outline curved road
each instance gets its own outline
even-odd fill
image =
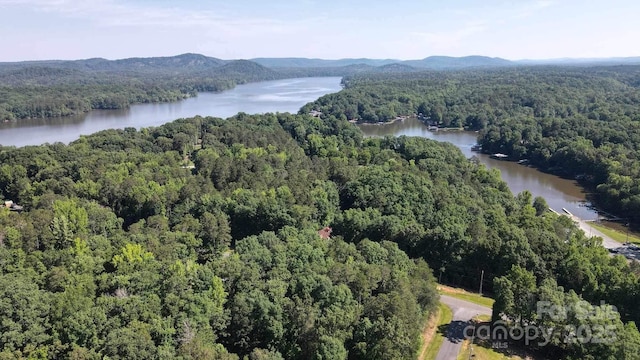
[[[445,295],[440,295],[440,301],[452,309],[453,316],[452,320],[447,329],[447,333],[444,341],[436,357],[436,360],[456,360],[464,340],[464,330],[471,319],[479,315],[492,315],[492,309],[474,303]],[[588,221],[585,221],[572,214],[561,214],[569,217],[584,231],[587,236],[597,236],[603,239],[602,246],[608,249],[624,247],[623,245],[617,242],[591,226]]]
[[[447,328],[447,333],[436,357],[436,360],[456,360],[464,340],[464,330],[471,319],[478,315],[491,315],[492,311],[490,308],[467,301],[441,294],[440,299],[441,302],[451,308],[453,315],[452,321]]]

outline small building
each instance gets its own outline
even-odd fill
[[[309,116],[310,115],[314,117],[320,117],[322,114],[322,112],[315,110],[313,110],[309,112]]]
[[[5,208],[7,208],[11,211],[19,211],[17,212],[23,211],[23,207],[15,203],[11,200],[7,200],[9,201],[5,201],[4,204]]]
[[[329,239],[332,232],[332,228],[330,227],[325,227],[317,232],[322,239]]]

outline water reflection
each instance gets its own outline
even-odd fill
[[[524,166],[517,163],[492,159],[488,155],[472,152],[471,147],[476,143],[477,134],[473,132],[459,131],[429,131],[423,123],[414,118],[389,124],[381,125],[358,125],[366,136],[404,135],[409,136],[418,136],[451,143],[457,146],[463,153],[467,157],[477,156],[480,162],[491,168],[499,169],[504,180],[514,194],[518,193],[524,190],[528,190],[535,196],[543,196],[551,208],[559,212],[565,208],[582,219],[597,219],[597,212],[585,206],[586,202],[586,195],[580,186],[574,181],[541,172],[533,168]]]
[[[59,142],[69,143],[80,136],[111,128],[142,127],[158,126],[176,119],[191,117],[198,115],[226,118],[241,112],[253,114],[271,112],[296,112],[304,105],[326,94],[341,90],[340,77],[287,79],[241,85],[231,90],[219,93],[201,93],[197,97],[171,103],[133,105],[127,110],[97,110],[78,116],[44,119],[22,120],[16,122],[0,123],[0,144],[6,146],[20,146]]]

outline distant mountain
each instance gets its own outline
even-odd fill
[[[393,64],[388,64],[380,66],[376,68],[375,69],[376,72],[389,73],[402,73],[419,71],[420,69],[417,68],[406,64],[404,63],[391,63]]]
[[[0,85],[25,86],[45,85],[47,86],[77,84],[100,84],[105,85],[117,83],[146,82],[156,82],[160,80],[174,84],[181,84],[183,90],[192,87],[200,91],[216,91],[222,88],[230,88],[233,84],[282,78],[286,76],[256,63],[246,60],[223,60],[196,54],[183,54],[178,56],[166,57],[136,58],[113,60],[97,58],[67,61],[37,61],[10,63],[0,63]]]
[[[432,56],[419,60],[411,60],[403,61],[402,64],[403,64],[419,68],[440,69],[468,68],[477,67],[498,67],[515,65],[510,61],[505,59],[482,56],[448,57],[450,56]]]
[[[301,67],[312,68],[337,67],[341,67],[355,65],[366,65],[375,67],[398,62],[398,60],[384,59],[369,59],[365,58],[353,59],[343,59],[333,60],[301,58],[255,58],[250,60],[267,67],[276,68],[297,68]]]
[[[275,71],[252,61],[244,60],[234,60],[229,62],[210,71],[211,74],[219,74],[224,76],[252,81],[281,78],[281,76]]]
[[[613,57],[611,58],[564,58],[550,59],[534,60],[528,59],[513,61],[519,65],[595,65],[640,65],[640,57]]]
[[[185,54],[169,57],[134,58],[123,59],[112,61],[107,63],[112,65],[113,68],[120,70],[138,70],[175,69],[180,69],[182,70],[186,68],[196,70],[208,69],[221,66],[227,63],[227,61],[198,54],[187,53]]]
[[[130,58],[115,60],[109,60],[101,58],[95,58],[79,60],[62,61],[58,60],[35,61],[6,63],[0,63],[0,70],[5,69],[19,69],[37,66],[40,67],[68,69],[86,71],[133,72],[181,71],[189,70],[198,71],[219,67],[229,62],[228,61],[197,54],[189,54],[191,53],[168,57]]]
[[[355,65],[366,65],[376,67],[391,65],[395,64],[395,70],[410,71],[415,71],[415,69],[403,68],[397,66],[404,65],[416,68],[441,69],[471,67],[488,67],[507,66],[512,65],[511,61],[499,58],[495,58],[480,56],[454,57],[440,56],[432,56],[419,60],[405,60],[407,61],[388,59],[373,59],[361,58],[355,59],[349,58],[345,59],[333,60],[298,58],[256,58],[250,60],[265,66],[273,68],[322,67],[341,67]]]
[[[430,56],[423,59],[409,60],[350,58],[334,60],[301,58],[296,57],[282,58],[258,58],[247,60],[224,60],[197,54],[188,53],[182,55],[162,57],[136,58],[113,60],[97,58],[78,60],[53,60],[0,63],[0,74],[9,71],[17,71],[14,77],[21,77],[20,70],[27,68],[65,69],[87,72],[106,72],[152,74],[164,73],[171,75],[206,72],[240,61],[247,61],[241,66],[237,63],[232,66],[247,67],[249,62],[271,69],[283,74],[317,74],[321,76],[341,76],[365,71],[388,72],[407,72],[427,69],[432,70],[448,70],[472,68],[484,68],[529,65],[623,65],[640,64],[640,57],[594,58],[577,59],[573,58],[539,60],[521,60],[513,61],[500,58],[476,55],[459,57],[445,56]],[[250,71],[265,71],[256,68]]]
[[[514,61],[496,57],[476,56],[453,57],[447,56],[432,56],[417,60],[407,60],[403,61],[397,60],[354,59],[332,60],[325,60],[326,66],[341,66],[350,61],[361,64],[367,64],[375,67],[405,65],[414,68],[413,71],[421,69],[441,70],[446,69],[479,68],[501,67],[527,65],[581,65],[585,66],[594,65],[640,65],[640,57],[586,58],[568,58],[536,60],[520,60]],[[402,70],[410,71],[409,67]]]

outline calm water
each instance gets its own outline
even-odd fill
[[[0,123],[0,144],[4,146],[20,146],[59,142],[68,143],[84,135],[107,129],[131,127],[140,128],[160,125],[179,118],[185,118],[199,115],[226,118],[242,112],[251,114],[273,112],[290,112],[295,113],[304,105],[326,94],[341,91],[340,77],[320,77],[278,80],[240,85],[233,89],[218,93],[201,93],[196,97],[173,103],[143,104],[134,105],[125,110],[96,110],[79,116],[39,120],[22,120],[18,122]]]
[[[11,123],[0,123],[0,144],[7,146],[20,146],[59,142],[67,143],[77,139],[80,135],[93,133],[105,129],[131,127],[139,128],[160,125],[179,118],[192,117],[196,115],[221,117],[225,118],[239,113],[297,112],[303,105],[329,93],[341,90],[339,77],[324,78],[306,78],[281,80],[240,85],[231,90],[219,93],[201,93],[197,97],[174,103],[146,104],[133,105],[128,110],[115,110],[93,111],[81,116],[39,120],[30,120]],[[415,119],[408,119],[401,122],[385,125],[365,125],[359,126],[367,136],[401,135],[426,137],[440,141],[448,141],[460,148],[467,157],[476,156],[489,167],[498,169],[514,194],[529,189],[535,196],[542,195],[553,209],[560,211],[565,208],[583,219],[595,219],[597,216],[595,212],[583,206],[586,196],[575,182],[540,172],[536,170],[510,162],[493,160],[486,155],[471,152],[471,146],[476,143],[476,134],[468,132],[431,132],[420,122]]]
[[[460,149],[466,157],[477,156],[481,162],[490,168],[495,168],[500,170],[503,179],[508,185],[512,192],[516,194],[524,190],[528,190],[535,196],[543,196],[551,208],[559,212],[564,208],[583,219],[597,219],[597,213],[589,208],[585,207],[585,194],[575,181],[564,179],[512,162],[491,159],[488,155],[472,152],[471,147],[477,142],[476,133],[460,131],[440,131],[436,132],[428,131],[425,125],[413,117],[403,121],[385,125],[359,125],[360,129],[368,136],[403,135],[424,137],[440,141],[444,141],[452,143]]]

